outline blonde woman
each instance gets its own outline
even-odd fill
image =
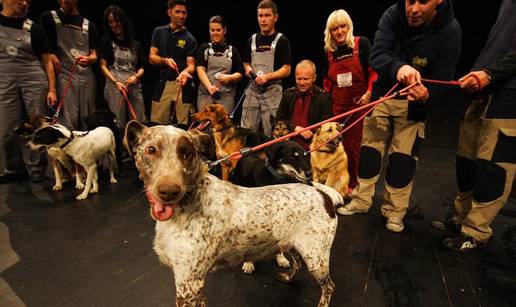
[[[328,67],[327,72],[324,76],[324,89],[331,94],[333,114],[338,115],[369,102],[371,95],[372,84],[376,80],[377,75],[370,66],[368,61],[371,48],[371,44],[367,37],[353,36],[353,23],[349,15],[345,10],[340,9],[331,13],[328,17],[324,37],[325,49]],[[358,166],[362,136],[363,121],[360,121],[343,135],[343,144],[349,158],[350,189],[356,188],[357,184]],[[363,113],[359,112],[354,114],[346,122],[353,123]]]

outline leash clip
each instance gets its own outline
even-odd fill
[[[248,147],[244,147],[246,148],[243,148],[239,151],[242,156],[244,157],[249,154],[252,153],[252,148]]]

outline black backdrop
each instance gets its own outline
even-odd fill
[[[367,36],[372,42],[379,18],[386,8],[393,4],[396,0],[331,0],[309,1],[277,0],[279,11],[279,20],[275,28],[287,36],[291,43],[295,63],[304,58],[311,59],[317,64],[322,63],[323,33],[327,17],[333,10],[341,8],[346,9],[354,21],[354,34]],[[199,43],[206,42],[208,38],[207,24],[211,15],[222,14],[228,23],[228,42],[242,51],[249,36],[258,30],[256,18],[256,8],[258,1],[243,0],[239,1],[220,0],[210,1],[190,0],[188,4],[189,10],[187,26]],[[96,24],[101,36],[104,31],[102,23],[102,12],[108,5],[115,4],[123,8],[132,19],[137,40],[141,42],[148,54],[152,31],[155,27],[170,22],[166,14],[167,0],[79,0],[79,8],[81,13]],[[494,23],[501,0],[478,1],[470,0],[455,0],[454,5],[456,18],[461,25],[463,33],[462,56],[457,68],[457,76],[467,72],[484,44],[490,29]],[[29,17],[37,21],[42,11],[58,8],[57,0],[33,0]],[[152,67],[146,67],[146,75],[143,80],[144,93],[148,105],[153,87],[157,79],[157,70]],[[292,75],[286,82],[287,86],[294,84]]]

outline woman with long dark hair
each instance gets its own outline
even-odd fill
[[[145,120],[145,111],[140,80],[144,73],[145,56],[141,44],[135,40],[130,19],[124,11],[119,7],[115,5],[111,5],[104,12],[104,24],[107,30],[100,44],[100,67],[102,72],[106,79],[106,83],[104,91],[104,97],[108,104],[110,110],[115,113],[121,130],[125,128],[126,123],[135,116],[137,120]],[[129,101],[123,97],[122,93],[125,93]]]

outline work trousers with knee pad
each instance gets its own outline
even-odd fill
[[[516,169],[516,119],[503,119],[485,118],[484,113],[491,99],[484,98],[472,101],[461,124],[460,131],[456,165],[457,175],[458,194],[455,200],[453,212],[455,220],[461,223],[461,231],[481,242],[487,241],[493,234],[490,225],[507,200],[511,191]]]
[[[358,177],[359,187],[353,191],[353,205],[362,210],[367,210],[372,206],[376,183],[381,174],[383,155],[389,141],[388,152],[388,164],[386,170],[384,199],[380,210],[385,217],[403,217],[406,213],[412,188],[412,183],[417,161],[419,143],[424,137],[425,122],[407,120],[408,106],[408,100],[393,99],[385,101],[377,106],[370,117],[365,117],[362,141]]]

